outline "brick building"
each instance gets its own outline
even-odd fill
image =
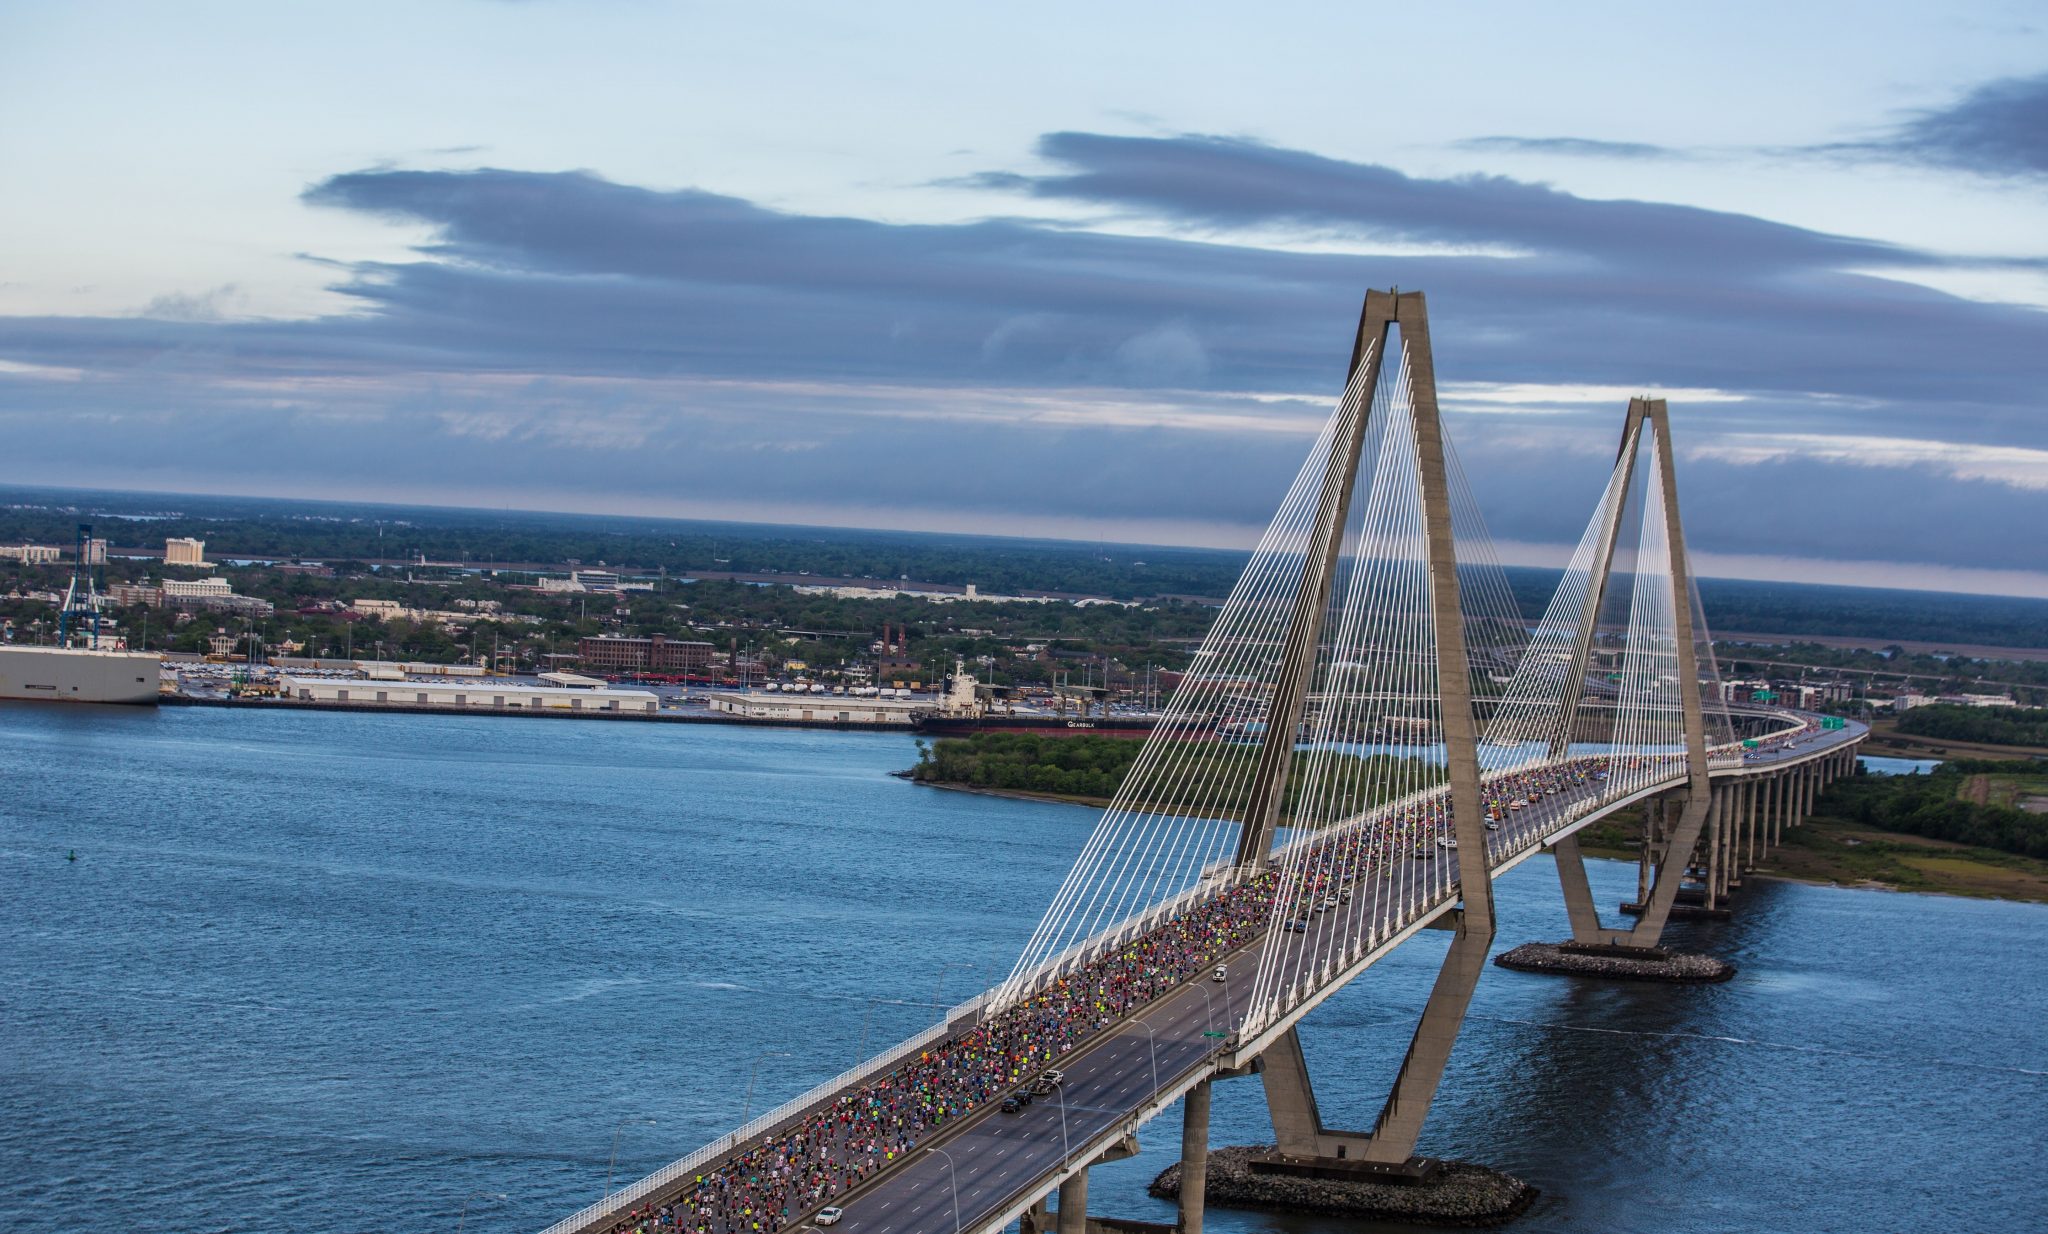
[[[578,641],[579,663],[583,669],[609,672],[645,672],[671,674],[687,672],[701,672],[709,666],[713,644],[701,641],[676,640],[657,634],[648,639],[611,636],[584,637]]]

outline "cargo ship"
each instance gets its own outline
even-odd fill
[[[0,644],[0,699],[153,705],[158,702],[161,675],[160,658],[156,653]]]
[[[1163,717],[1156,715],[1075,716],[1054,713],[993,710],[968,714],[944,714],[937,712],[920,712],[913,717],[913,727],[919,732],[939,736],[965,736],[982,732],[1030,731],[1050,735],[1090,735],[1143,738],[1149,735]]]
[[[161,661],[155,653],[100,649],[102,613],[106,598],[99,591],[91,524],[78,524],[74,556],[74,571],[59,610],[58,636],[56,646],[0,644],[0,699],[155,705],[160,697]]]

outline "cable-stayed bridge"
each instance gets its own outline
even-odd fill
[[[1817,788],[1850,768],[1863,728],[1785,710],[1725,704],[1687,562],[1664,402],[1630,402],[1613,470],[1546,612],[1533,630],[1519,612],[1438,411],[1426,313],[1420,293],[1370,292],[1362,312],[1345,390],[1154,731],[1005,980],[924,1032],[550,1228],[547,1234],[666,1228],[702,1234],[769,1234],[827,1222],[853,1234],[964,1234],[1024,1222],[1062,1234],[1086,1234],[1088,1167],[1130,1153],[1138,1128],[1177,1102],[1184,1105],[1179,1229],[1201,1232],[1210,1084],[1221,1077],[1261,1076],[1278,1148],[1253,1168],[1283,1173],[1427,1182],[1437,1164],[1415,1150],[1495,932],[1492,878],[1546,848],[1554,853],[1579,955],[1662,960],[1657,941],[1674,912],[1724,912],[1743,871],[1808,811]],[[1333,993],[1423,928],[1451,929],[1451,946],[1384,1107],[1369,1132],[1324,1126],[1294,1026]],[[1646,824],[1633,924],[1606,926],[1593,903],[1574,833],[1619,810],[1643,810]]]

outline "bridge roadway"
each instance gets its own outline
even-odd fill
[[[1333,966],[1333,975],[1245,1041],[1229,1036],[1251,999],[1264,932],[1224,959],[1228,979],[1213,983],[1206,971],[1140,1008],[1108,1031],[1093,1035],[1058,1062],[1065,1076],[1054,1094],[1007,1115],[992,1101],[913,1148],[905,1160],[832,1201],[844,1210],[830,1234],[953,1234],[1000,1229],[1060,1181],[1101,1156],[1206,1078],[1255,1058],[1270,1042],[1380,957],[1456,907],[1457,852],[1449,850],[1418,864],[1430,867],[1420,889],[1374,899],[1357,921],[1377,920],[1382,943],[1361,956],[1327,931],[1290,936],[1279,957],[1286,976]],[[1609,791],[1603,781],[1590,781],[1508,814],[1500,831],[1489,833],[1489,853],[1496,876],[1558,839],[1614,811],[1683,784],[1684,775],[1673,775],[1575,817],[1573,810]],[[1833,753],[1865,736],[1865,726],[1853,724],[1843,730],[1818,730],[1711,770],[1716,781],[1771,773]],[[1386,889],[1386,882],[1363,880],[1352,885],[1358,893]],[[607,1230],[610,1220],[552,1229]],[[952,1024],[950,1034],[965,1032],[975,1021],[968,1017]]]

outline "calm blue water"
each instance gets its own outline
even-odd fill
[[[1884,775],[1903,775],[1928,774],[1941,764],[1941,759],[1910,759],[1864,755],[1858,758],[1859,764],[1871,774]]]
[[[957,1001],[1017,948],[1093,822],[1087,810],[924,790],[885,775],[915,757],[909,737],[508,719],[15,706],[0,708],[0,1148],[0,1230],[135,1226],[152,1230],[340,1232],[450,1229],[469,1192],[474,1229],[528,1232],[599,1196],[620,1118],[657,1119],[619,1132],[619,1176],[637,1176],[735,1124],[758,1056],[757,1111],[850,1064],[870,1014],[874,1044],[923,1026],[932,1000]],[[1736,921],[1683,936],[1742,965],[1734,983],[1698,990],[1580,984],[1490,970],[1422,1147],[1520,1172],[1548,1191],[1520,1230],[1859,1230],[1994,1224],[2035,1228],[2048,1207],[2048,908],[1757,883]],[[1426,934],[1317,1012],[1302,1031],[1331,1122],[1370,1124],[1444,946]],[[1566,932],[1549,863],[1533,860],[1501,882],[1502,944]],[[1152,1128],[1143,1157],[1096,1172],[1096,1209],[1168,1220],[1142,1185],[1172,1158],[1178,1124]],[[1215,1143],[1255,1142],[1266,1134],[1256,1080],[1219,1085]],[[1211,1211],[1218,1234],[1357,1232],[1356,1223]],[[1629,867],[1593,863],[1604,903],[1633,888]]]

